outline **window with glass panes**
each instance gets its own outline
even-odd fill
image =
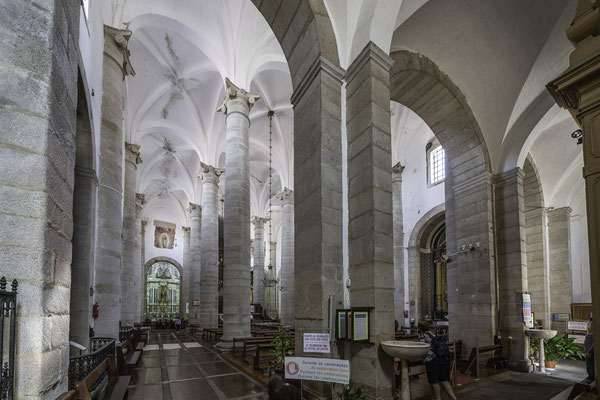
[[[439,146],[430,151],[429,156],[429,181],[431,185],[437,184],[445,179],[445,156],[443,148]]]

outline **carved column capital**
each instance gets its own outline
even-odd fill
[[[402,179],[402,174],[405,167],[400,164],[400,162],[399,162],[393,166],[392,169],[392,179],[395,180]]]
[[[260,95],[247,92],[246,90],[238,87],[227,78],[225,80],[226,92],[225,97],[221,105],[217,109],[217,111],[225,113],[227,115],[234,112],[240,112],[248,118],[249,112],[254,104],[260,99]]]
[[[140,164],[143,162],[140,156],[140,146],[136,144],[125,143],[125,158],[126,162],[129,162],[134,164],[135,165]]]
[[[264,224],[270,220],[267,218],[263,218],[255,216],[255,217],[252,218],[251,223],[254,224],[256,230],[257,229],[264,229]]]
[[[201,162],[201,169],[198,175],[204,182],[208,182],[213,183],[217,185],[219,184],[220,176],[224,173],[225,169],[223,168],[216,168],[210,165]]]
[[[188,237],[190,236],[190,232],[191,228],[190,227],[182,226],[182,229],[184,233],[184,237]]]
[[[144,206],[146,202],[145,199],[145,195],[141,193],[136,193],[136,206],[141,208],[142,207]]]
[[[294,191],[288,188],[284,188],[277,196],[278,199],[282,200],[283,205],[284,204],[294,204]]]
[[[128,46],[128,42],[133,32],[129,30],[121,30],[104,24],[105,50],[105,54],[114,59],[121,66],[123,73],[123,80],[127,74],[128,75],[135,76],[135,72],[129,59],[130,53],[127,47]],[[119,58],[122,60],[119,60],[112,54],[106,50],[107,40],[112,41],[115,45],[116,49],[120,52]]]
[[[202,209],[201,205],[196,204],[189,202],[189,206],[188,211],[192,217],[201,217],[201,213]]]

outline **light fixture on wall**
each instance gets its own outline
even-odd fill
[[[581,145],[583,141],[583,137],[582,130],[580,129],[578,129],[571,133],[571,137],[574,139],[577,139],[577,145]]]

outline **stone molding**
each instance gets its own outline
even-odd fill
[[[384,71],[389,72],[394,63],[394,60],[378,46],[370,41],[352,63],[346,72],[345,80],[348,82],[353,80],[356,75],[368,62],[372,61]]]
[[[190,234],[190,232],[191,228],[186,226],[182,226],[182,229],[184,233],[184,236],[189,236]]]
[[[548,209],[545,207],[540,207],[538,208],[527,210],[525,212],[525,218],[530,218],[541,217],[548,214]]]
[[[75,174],[76,176],[85,177],[93,179],[96,185],[96,188],[99,184],[99,180],[95,170],[77,165],[75,167]]]
[[[453,185],[453,189],[456,195],[461,192],[483,184],[491,183],[492,179],[492,174],[488,172],[484,174],[478,175],[464,181],[460,183]]]
[[[254,224],[256,230],[257,229],[264,229],[264,224],[269,221],[269,218],[258,217],[256,216],[251,219],[251,223]]]
[[[554,208],[550,209],[547,210],[547,214],[548,218],[553,218],[551,217],[559,216],[566,213],[569,219],[572,212],[571,208],[567,206],[567,207]]]
[[[201,213],[202,209],[201,205],[195,204],[191,202],[189,202],[189,206],[188,211],[190,214],[190,216],[194,216],[201,217]]]
[[[226,115],[237,112],[248,118],[249,112],[253,106],[261,97],[259,94],[248,93],[245,89],[240,88],[233,84],[229,78],[225,78],[225,84],[226,90],[225,97],[221,105],[217,109],[218,112],[222,112]]]
[[[510,181],[518,178],[523,179],[525,175],[524,171],[519,167],[518,167],[511,170],[494,176],[494,182],[497,187],[501,187],[504,185],[509,184]]]
[[[394,181],[398,180],[402,180],[402,174],[405,167],[400,164],[400,162],[399,162],[393,166],[392,169],[392,178]]]
[[[136,206],[141,207],[142,207],[146,204],[145,195],[141,193],[136,193]]]
[[[128,143],[125,143],[125,158],[126,162],[128,162],[132,163],[136,166],[138,165],[136,164],[141,164],[143,162],[140,156],[140,145]]]
[[[135,72],[132,66],[129,58],[130,54],[128,47],[128,42],[133,32],[129,30],[121,30],[104,24],[104,36],[106,41],[108,37],[115,42],[117,48],[122,52],[123,61],[117,60],[105,51],[104,54],[114,60],[119,66],[120,64],[123,74],[123,80],[128,75],[135,76]]]
[[[283,205],[288,204],[294,204],[294,191],[288,188],[284,188],[277,196],[278,199],[282,200]]]
[[[318,76],[321,71],[329,75],[340,83],[341,86],[345,71],[344,69],[334,63],[321,54],[315,60],[293,92],[290,101],[295,106],[302,98],[312,83],[314,79]]]
[[[216,168],[210,165],[201,162],[201,170],[198,175],[204,182],[211,183],[218,185],[220,180],[220,176],[225,172],[225,168]]]

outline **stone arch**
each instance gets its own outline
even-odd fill
[[[532,297],[532,310],[537,319],[542,319],[544,326],[550,326],[550,309],[548,268],[547,223],[547,211],[544,205],[544,197],[540,177],[533,158],[529,152],[523,166],[523,188],[525,219],[526,258],[527,266],[528,289]]]
[[[85,88],[85,83],[80,69],[78,74],[75,143],[75,156],[73,202],[73,225],[72,248],[70,306],[70,319],[69,334],[70,340],[87,346],[89,342],[89,330],[95,321],[91,318],[93,298],[90,294],[90,287],[93,287],[93,279],[95,244],[95,232],[96,198],[98,182],[95,170],[95,148],[89,109],[89,95]]]
[[[448,294],[450,337],[463,339],[467,347],[473,345],[478,337],[480,343],[490,344],[496,331],[496,289],[494,263],[494,255],[491,166],[488,151],[479,125],[462,92],[431,60],[419,54],[404,50],[391,53],[394,64],[390,72],[390,88],[391,100],[399,102],[419,115],[430,127],[446,152],[445,209],[447,248],[452,261],[448,266],[448,287],[454,288]],[[451,255],[459,245],[466,245],[479,242],[478,251]],[[478,288],[473,296],[473,287]]]
[[[147,298],[147,274],[150,267],[155,264],[159,262],[166,262],[171,264],[176,267],[180,274],[180,278],[181,286],[183,286],[184,279],[184,275],[183,266],[179,262],[172,258],[164,256],[157,256],[146,261],[144,265],[144,279],[143,286],[144,284],[143,299],[143,316],[146,320]],[[184,313],[183,297],[181,295],[179,298],[180,315]]]
[[[444,220],[445,210],[445,204],[443,203],[428,211],[422,216],[414,227],[410,235],[407,248],[408,254],[408,290],[409,312],[409,318],[414,318],[417,323],[422,316],[422,308],[423,304],[421,286],[423,257],[421,251],[424,247],[422,242],[427,240],[426,232],[431,232],[434,227]]]

